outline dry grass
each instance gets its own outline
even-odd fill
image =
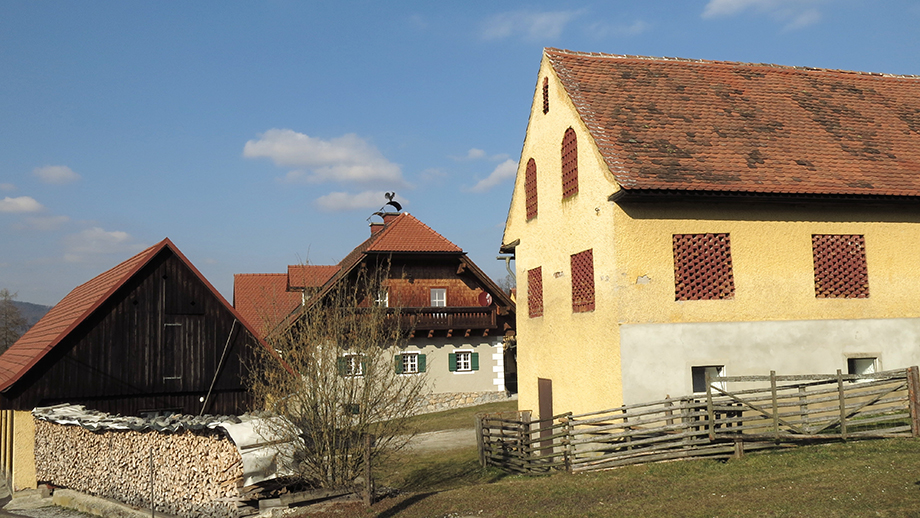
[[[405,493],[379,502],[369,509],[360,505],[340,506],[318,516],[357,517],[499,517],[566,516],[604,517],[613,516],[644,517],[920,517],[920,440],[892,439],[811,446],[781,451],[753,454],[727,462],[697,460],[628,467],[604,472],[576,475],[562,473],[539,477],[511,476],[496,470],[483,470],[478,466],[475,448],[404,458],[379,473],[384,483],[393,484]]]

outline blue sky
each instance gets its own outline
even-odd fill
[[[396,191],[405,209],[469,252],[472,259],[497,280],[505,276],[504,264],[496,260],[543,46],[612,53],[769,63],[920,75],[920,3],[910,0],[717,0],[574,2],[328,2],[270,1],[170,2],[108,1],[74,2],[0,0],[0,287],[18,293],[18,300],[53,305],[76,286],[168,236],[230,301],[233,273],[283,272],[289,263],[334,264],[368,235],[367,218],[384,204],[383,191]]]

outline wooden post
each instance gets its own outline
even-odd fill
[[[920,370],[917,366],[913,366],[907,369],[906,373],[908,385],[909,401],[909,407],[911,419],[911,430],[913,438],[920,437]]]
[[[743,440],[740,436],[734,439],[734,458],[742,458],[744,455],[744,451]]]
[[[564,465],[565,469],[568,473],[572,473],[572,461],[574,454],[574,449],[572,444],[573,436],[573,426],[571,420],[572,414],[570,411],[564,418],[564,425],[563,429],[565,433],[562,442],[564,450]]]
[[[486,464],[485,445],[483,433],[483,420],[487,416],[483,415],[476,415],[476,426],[477,444],[479,456],[479,459],[481,467],[485,468]]]
[[[772,406],[774,435],[775,440],[779,441],[779,428],[778,405],[777,397],[776,374],[774,370],[771,370],[770,374]]]
[[[844,387],[842,373],[841,369],[837,369],[837,378],[840,413],[840,433],[843,440],[847,440],[846,421],[846,409]]]
[[[666,400],[663,405],[666,407],[665,414],[667,416],[666,423],[669,426],[674,424],[674,419],[670,416],[673,416],[673,409],[672,411],[673,404],[670,400],[670,395],[666,395]]]
[[[374,486],[372,478],[371,459],[371,453],[374,440],[374,435],[370,434],[365,434],[365,440],[364,457],[366,489],[365,488],[364,502],[366,506],[371,506],[374,502]]]
[[[708,370],[705,375],[707,398],[707,408],[709,435],[709,441],[715,441],[715,419],[712,396],[711,383],[711,377]]]
[[[623,426],[624,432],[629,432],[630,430],[628,423],[627,411],[624,404],[621,407],[621,411],[624,415],[623,420]],[[624,438],[627,445],[633,441],[631,435],[628,435]],[[627,450],[632,450],[632,446],[627,446]]]
[[[803,432],[808,433],[808,425],[807,402],[807,397],[805,385],[798,388],[799,398],[800,420],[800,425]]]

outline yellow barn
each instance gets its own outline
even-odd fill
[[[920,365],[920,143],[920,77],[772,65],[613,55],[544,49],[501,251],[514,254],[518,284],[518,351],[520,408],[546,413],[583,412],[705,391],[705,373],[729,375],[868,372]]]

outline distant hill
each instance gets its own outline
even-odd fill
[[[22,315],[26,320],[30,328],[33,325],[50,310],[52,306],[48,306],[13,300],[13,304],[17,307]]]

